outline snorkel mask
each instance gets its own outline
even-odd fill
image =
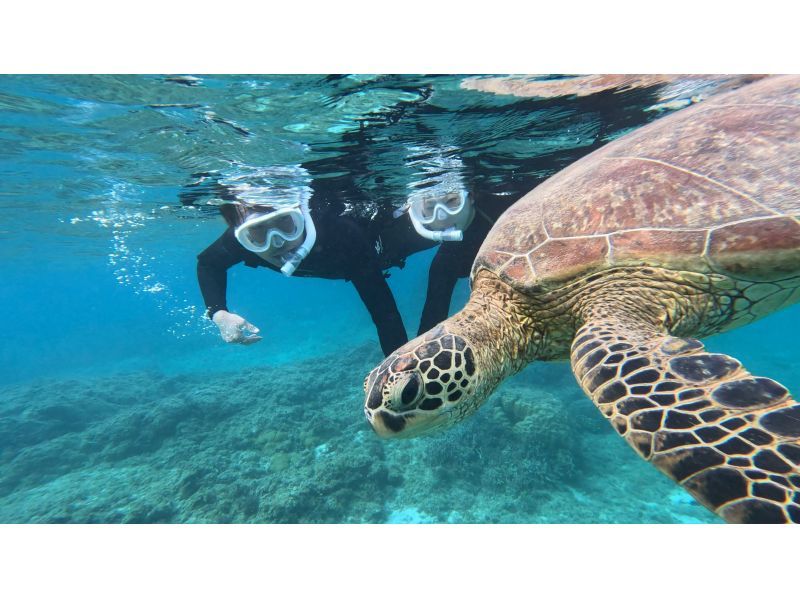
[[[251,216],[235,229],[235,236],[241,245],[252,252],[271,256],[275,256],[298,245],[305,229],[302,215],[298,208],[281,208],[265,214],[258,214]]]
[[[465,189],[461,188],[446,194],[419,194],[409,200],[408,209],[410,218],[415,229],[420,236],[436,241],[461,241],[463,237],[463,231],[467,229],[474,217],[474,208],[472,200]]]
[[[234,234],[239,243],[246,249],[257,254],[267,261],[279,267],[285,275],[291,276],[299,264],[309,253],[316,239],[316,232],[306,206],[282,207],[267,213],[256,213],[248,217],[234,230]]]

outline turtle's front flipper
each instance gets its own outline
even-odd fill
[[[578,332],[571,348],[572,368],[581,386],[616,429],[641,456],[679,483],[702,503],[729,522],[800,522],[800,407],[783,386],[768,378],[752,376],[737,360],[725,355],[706,352],[698,340],[673,337],[650,324],[606,315],[592,317]]]

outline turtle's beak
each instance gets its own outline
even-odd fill
[[[365,409],[366,418],[376,433],[382,438],[389,439],[411,438],[429,434],[437,430],[449,427],[453,421],[449,412],[438,412],[434,414],[430,414],[417,411],[400,414],[392,412],[384,408],[373,410]]]
[[[406,436],[402,433],[406,428],[407,424],[406,419],[401,415],[397,415],[390,413],[384,409],[380,409],[374,412],[365,409],[366,416],[374,431],[382,438],[396,438]]]

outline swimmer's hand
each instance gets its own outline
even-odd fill
[[[224,310],[219,310],[213,316],[212,321],[218,326],[221,336],[226,343],[237,343],[247,345],[255,343],[263,338],[257,335],[259,329],[237,314],[231,313]]]

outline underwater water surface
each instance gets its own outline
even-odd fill
[[[457,427],[429,437],[391,443],[377,438],[363,417],[363,378],[382,358],[370,318],[349,282],[284,276],[267,270],[236,267],[229,272],[229,304],[261,328],[263,341],[250,346],[226,345],[206,317],[195,274],[196,256],[225,229],[214,201],[181,202],[179,198],[200,172],[236,176],[264,166],[298,166],[336,188],[347,212],[364,218],[403,205],[410,186],[441,174],[415,169],[418,147],[436,147],[459,157],[460,173],[474,192],[490,197],[519,197],[557,170],[623,133],[697,100],[709,88],[660,82],[569,97],[533,97],[505,92],[488,78],[460,76],[151,76],[0,76],[0,304],[4,307],[0,351],[0,523],[40,522],[703,523],[721,522],[671,481],[636,456],[577,387],[568,363],[535,363],[502,385],[476,415]],[[799,305],[748,326],[707,340],[707,348],[739,357],[751,372],[779,380],[797,395],[800,385]],[[391,268],[388,279],[411,338],[420,318],[434,248],[410,256],[404,268]],[[451,313],[464,305],[470,289],[461,279],[451,302]]]

